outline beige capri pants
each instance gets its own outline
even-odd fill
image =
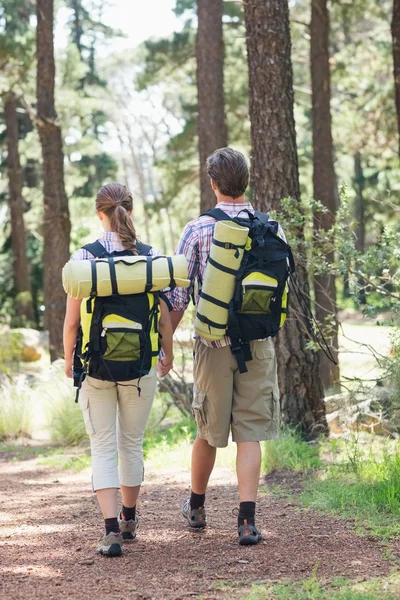
[[[148,375],[142,377],[140,381],[141,393],[139,397],[137,387],[138,380],[116,383],[100,380],[87,376],[82,385],[79,398],[79,403],[83,414],[86,430],[90,438],[92,461],[92,479],[93,491],[108,488],[118,488],[122,485],[132,487],[140,485],[144,477],[144,466],[142,445],[145,430],[154,398],[157,381],[156,371],[154,367]]]

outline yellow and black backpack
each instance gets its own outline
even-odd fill
[[[232,221],[250,230],[239,271],[233,273],[236,277],[235,290],[232,300],[226,307],[228,311],[228,323],[226,334],[231,339],[231,349],[236,358],[240,372],[247,372],[246,362],[252,359],[249,342],[275,336],[283,325],[287,316],[289,295],[288,278],[296,270],[290,246],[286,242],[279,234],[279,227],[277,222],[269,219],[269,216],[258,211],[253,214],[245,209],[234,218],[229,217],[224,211],[216,208],[203,213],[220,221]],[[221,305],[217,300],[207,296],[208,301]],[[221,327],[218,323],[209,322],[214,327]],[[226,269],[221,265],[215,265],[221,269]],[[213,243],[220,244],[214,238]]]
[[[113,260],[110,264],[110,274],[113,292],[112,296],[100,297],[96,295],[96,279],[94,278],[91,296],[81,304],[81,323],[74,355],[74,384],[77,388],[76,401],[78,400],[79,390],[86,375],[105,381],[121,382],[139,379],[137,386],[140,395],[140,378],[148,373],[157,362],[160,348],[158,327],[159,315],[159,292],[149,292],[127,295],[119,295],[117,285]],[[133,254],[127,251],[108,253],[101,243],[97,241],[82,247],[93,255],[95,259],[107,259],[114,256],[125,256]],[[141,243],[137,243],[138,254],[148,256],[152,247]]]

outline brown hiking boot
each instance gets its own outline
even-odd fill
[[[247,520],[244,520],[244,524],[238,527],[239,545],[255,545],[262,540],[262,536],[260,531],[255,525],[247,524]]]
[[[122,535],[119,531],[118,533],[111,532],[104,535],[101,541],[100,545],[97,549],[97,553],[109,557],[122,556],[122,548],[123,540]]]
[[[206,513],[204,507],[197,509],[192,510],[190,504],[190,494],[185,500],[182,507],[182,514],[187,520],[190,527],[198,529],[205,527],[207,523],[206,520]]]

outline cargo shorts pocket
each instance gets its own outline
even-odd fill
[[[253,343],[255,344],[253,349],[255,356],[258,360],[271,360],[274,355],[274,348],[271,342],[267,341],[261,341]]]
[[[79,404],[82,411],[86,432],[90,436],[95,434],[95,430],[92,423],[91,419],[89,403],[89,399],[88,396],[81,392],[79,399]]]
[[[206,393],[201,390],[194,384],[193,396],[192,411],[196,424],[199,430],[201,430],[205,428],[207,424],[206,409]]]
[[[278,437],[280,426],[280,396],[279,391],[277,386],[275,386],[272,392],[272,418],[270,422],[268,430],[274,437]]]

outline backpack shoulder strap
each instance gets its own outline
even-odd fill
[[[152,246],[150,245],[145,244],[141,242],[137,242],[136,245],[138,255],[143,256],[148,256],[150,251],[152,248]]]
[[[99,258],[105,256],[109,256],[109,254],[102,244],[98,241],[94,242],[86,245],[81,248],[84,249],[91,253],[95,258]]]
[[[218,221],[233,221],[233,219],[222,210],[218,208],[214,208],[201,214],[200,216],[210,216],[217,220]]]

